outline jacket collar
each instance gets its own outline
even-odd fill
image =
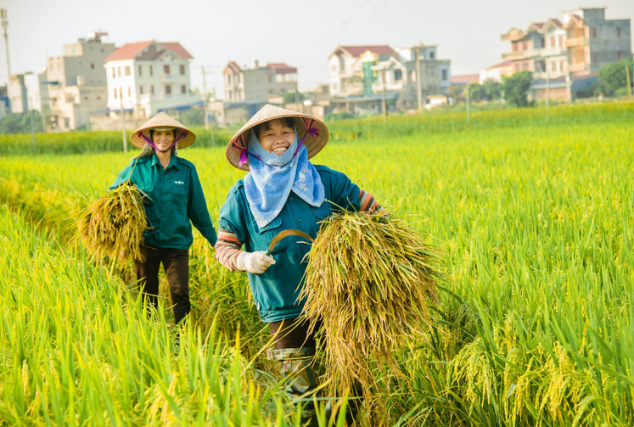
[[[170,158],[170,161],[166,170],[171,168],[172,167],[176,167],[176,169],[180,169],[180,162],[177,156],[173,153],[172,154]],[[151,167],[153,167],[157,165],[160,165],[160,161],[156,155],[157,154],[153,154],[152,157],[151,163]]]

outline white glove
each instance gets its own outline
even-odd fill
[[[261,274],[265,272],[270,265],[275,264],[276,261],[271,257],[267,255],[262,251],[257,251],[252,253],[248,252],[241,252],[236,259],[236,266],[238,271],[247,271],[253,274]]]

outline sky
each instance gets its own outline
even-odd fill
[[[500,41],[500,36],[513,27],[525,30],[531,22],[542,22],[549,18],[561,18],[562,11],[584,7],[607,7],[606,19],[634,18],[634,0],[536,0],[346,0],[281,0],[273,1],[251,0],[100,0],[0,0],[0,7],[7,8],[11,73],[43,70],[46,56],[62,55],[64,45],[95,31],[103,31],[109,34],[103,41],[122,45],[128,42],[151,40],[167,42],[178,41],[193,55],[191,78],[192,86],[202,88],[202,66],[207,72],[207,88],[210,93],[213,87],[222,98],[222,70],[229,60],[248,67],[257,59],[260,63],[281,62],[297,67],[300,91],[312,90],[320,83],[328,83],[328,57],[338,45],[368,45],[387,44],[394,48],[421,43],[438,46],[438,58],[451,60],[452,75],[477,74],[480,70],[502,61],[501,54],[510,50],[509,43]],[[6,51],[0,43],[0,82],[7,82]]]

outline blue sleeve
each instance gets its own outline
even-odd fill
[[[248,236],[248,232],[245,220],[244,202],[241,198],[241,194],[236,185],[229,193],[225,202],[220,211],[219,228],[226,230],[236,235],[237,239],[244,244],[247,242]]]
[[[217,234],[210,217],[202,187],[196,169],[192,167],[191,169],[190,178],[188,200],[188,216],[192,223],[209,242],[213,247],[216,243],[217,239]]]

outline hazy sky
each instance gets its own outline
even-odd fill
[[[249,67],[255,58],[261,62],[283,62],[298,67],[300,90],[311,90],[319,83],[328,81],[327,58],[339,44],[357,45],[388,44],[393,47],[422,43],[438,45],[438,56],[452,60],[452,74],[475,74],[482,68],[501,62],[501,54],[510,50],[508,43],[500,41],[500,36],[512,27],[526,29],[530,22],[541,22],[550,17],[561,18],[561,11],[582,7],[607,7],[606,19],[627,18],[634,20],[634,0],[443,0],[332,0],[312,1],[296,0],[260,1],[172,0],[0,0],[0,7],[7,8],[9,20],[9,43],[12,73],[43,70],[46,56],[62,55],[64,44],[71,43],[93,31],[106,31],[110,35],[103,41],[121,44],[153,39],[160,41],[178,41],[194,56],[191,78],[193,87],[202,87],[201,66],[212,72],[207,79],[208,91],[213,87],[222,95],[222,70],[230,59]],[[4,45],[0,43],[0,82],[6,82],[7,72]]]

